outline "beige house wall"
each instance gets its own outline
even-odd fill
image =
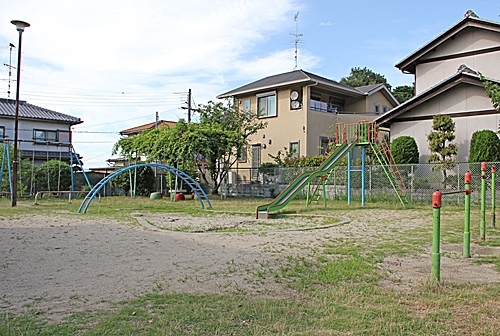
[[[249,138],[249,145],[246,162],[238,162],[238,168],[249,168],[252,166],[251,155],[251,149],[252,145],[261,145],[261,163],[274,161],[268,154],[276,156],[278,151],[284,151],[285,146],[288,151],[291,142],[299,142],[299,155],[304,156],[306,151],[306,134],[304,130],[307,124],[306,117],[306,107],[304,103],[301,109],[295,110],[290,110],[290,90],[286,89],[277,91],[277,117],[264,117],[259,120],[267,123],[267,127]],[[241,103],[246,98],[250,98],[251,102],[251,110],[256,112],[257,106],[257,99],[255,94],[251,96],[241,97]]]
[[[329,138],[332,134],[332,128],[335,124],[337,119],[337,115],[332,113],[315,111],[313,110],[308,112],[307,125],[305,131],[307,135],[307,145],[306,152],[303,156],[308,156],[319,155],[320,151],[319,147],[321,143],[320,141],[320,137],[325,137]]]
[[[356,123],[362,120],[372,120],[376,117],[375,113],[375,103],[380,104],[380,113],[382,114],[383,106],[393,107],[381,92],[377,92],[370,96],[364,96],[360,95],[356,98],[347,97],[338,93],[331,92],[329,87],[312,86],[292,87],[281,88],[276,91],[276,99],[277,117],[262,117],[260,120],[267,123],[267,127],[249,138],[247,151],[246,160],[237,162],[236,167],[241,169],[248,168],[253,168],[252,153],[252,146],[260,146],[260,164],[267,162],[276,162],[269,155],[276,156],[279,150],[283,153],[285,148],[289,151],[291,142],[299,142],[299,156],[311,156],[320,155],[321,137],[329,138],[334,132],[333,128],[336,122]],[[337,97],[344,100],[344,107],[346,111],[351,113],[340,114],[324,111],[319,111],[310,108],[311,89],[314,91],[314,96],[319,98],[324,102],[329,102],[330,97]],[[302,89],[302,108],[294,110],[290,108],[290,98],[291,90]],[[244,108],[244,99],[250,99],[250,110],[257,111],[257,93],[250,94],[236,98],[241,110]],[[370,106],[369,114],[366,114],[368,105]]]
[[[476,86],[462,84],[434,98],[410,111],[404,113],[404,118],[424,117],[428,116],[428,120],[423,120],[403,122],[398,122],[391,124],[391,141],[400,136],[406,135],[415,138],[419,149],[421,163],[425,163],[430,153],[428,146],[427,136],[431,132],[432,126],[432,116],[438,114],[446,114],[451,116],[455,123],[456,129],[455,134],[457,139],[455,142],[458,147],[458,153],[456,160],[460,162],[464,162],[468,160],[470,144],[470,140],[474,131],[487,129],[497,132],[500,119],[500,114],[477,115],[473,116],[474,112],[483,111],[488,111],[492,109],[490,100],[485,94],[483,88]],[[454,117],[452,114],[463,113],[468,112],[468,116]]]
[[[416,93],[418,94],[456,73],[460,65],[465,64],[470,68],[480,72],[485,76],[495,78],[500,78],[500,66],[491,66],[494,64],[500,64],[500,51],[486,53],[468,56],[419,64],[416,68]],[[422,57],[422,60],[427,60],[439,57],[447,56],[493,47],[498,47],[500,44],[500,33],[473,28],[464,31],[456,35],[456,37],[445,42],[433,51]]]
[[[494,114],[483,116],[472,116],[453,118],[456,128],[456,141],[452,142],[457,145],[458,153],[455,159],[458,162],[467,162],[469,157],[470,141],[473,133],[478,130],[491,130],[496,132],[496,126],[500,121],[499,114]],[[420,163],[427,163],[427,157],[431,154],[429,148],[427,137],[432,129],[432,120],[425,120],[423,121],[398,122],[391,125],[391,141],[400,136],[410,136],[414,138],[418,146],[420,157]]]
[[[383,107],[386,106],[388,111],[393,108],[392,107],[392,103],[384,96],[382,92],[379,91],[366,98],[366,102],[365,111],[368,112],[376,112],[376,110],[375,106],[378,105],[379,107],[379,113],[383,115]]]

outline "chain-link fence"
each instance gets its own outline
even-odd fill
[[[480,200],[481,178],[481,163],[456,163],[449,166],[444,170],[436,164],[397,165],[407,189],[395,191],[389,177],[391,169],[380,165],[366,165],[364,187],[366,201],[371,202],[382,201],[399,202],[397,191],[405,196],[409,202],[430,204],[432,193],[437,190],[444,192],[464,190],[464,174],[469,170],[472,175],[471,187],[474,191],[471,196],[471,203],[479,204]],[[314,171],[316,168],[272,168],[264,169],[253,168],[249,169],[230,169],[226,183],[221,187],[222,195],[233,196],[274,197],[286,188],[296,177],[305,172]],[[346,166],[337,166],[328,174],[311,182],[309,189],[312,194],[325,182],[326,195],[328,199],[347,199],[348,184],[351,190],[351,197],[352,201],[361,200],[362,190],[362,166],[351,166],[350,177]],[[500,166],[500,163],[488,163],[486,172],[487,202],[491,202],[491,165]],[[459,193],[443,197],[443,202],[450,204],[463,204],[465,194]],[[308,188],[304,188],[297,197],[305,197]],[[497,180],[495,188],[499,186],[498,178]],[[500,193],[496,193],[498,199]]]

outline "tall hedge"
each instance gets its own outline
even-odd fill
[[[481,130],[473,133],[470,144],[469,158],[469,162],[496,162],[500,161],[500,139],[494,131],[490,130]]]
[[[391,142],[390,146],[391,152],[397,164],[415,164],[419,163],[419,155],[418,146],[414,138],[410,136],[401,136],[396,138]]]

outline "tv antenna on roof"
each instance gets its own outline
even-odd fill
[[[17,69],[11,65],[12,63],[12,49],[15,48],[15,45],[11,43],[9,45],[10,51],[9,60],[9,64],[4,63],[4,66],[6,66],[10,69],[9,70],[8,76],[9,74],[8,83],[8,89],[7,94],[8,92],[8,98],[10,98],[11,78],[12,73],[12,69]]]
[[[294,70],[297,70],[298,68],[298,45],[300,41],[300,37],[304,36],[303,35],[298,33],[298,20],[299,12],[297,12],[294,17],[294,20],[296,24],[296,29],[295,34],[290,34],[293,35],[295,38],[294,42],[295,46],[295,55],[294,60],[295,58],[295,63]]]

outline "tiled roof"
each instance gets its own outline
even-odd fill
[[[150,123],[134,127],[124,130],[120,131],[120,135],[133,135],[141,132],[145,130],[152,129],[156,127],[156,122],[152,122]],[[161,120],[158,123],[158,127],[173,127],[176,123],[177,122]]]
[[[435,97],[453,87],[463,83],[475,85],[483,85],[477,72],[464,65],[461,65],[456,73],[422,92],[418,95],[398,106],[386,113],[375,119],[374,122],[383,127],[388,127],[397,117]],[[493,78],[485,77],[486,80],[499,84],[500,84],[500,80]]]
[[[267,77],[240,87],[217,96],[217,98],[225,98],[241,94],[250,93],[263,90],[276,88],[281,86],[303,84],[308,82],[315,83],[319,83],[333,87],[341,91],[348,92],[355,95],[362,95],[363,93],[355,88],[341,84],[333,80],[310,73],[303,70],[295,70],[290,72],[280,74]]]
[[[385,85],[381,83],[379,84],[368,85],[356,87],[355,88],[364,93],[368,93],[373,90],[376,89],[377,89],[383,85]]]
[[[433,39],[396,64],[395,66],[403,72],[415,74],[415,69],[420,60],[429,52],[433,50],[446,41],[452,38],[465,29],[472,27],[489,30],[497,32],[500,32],[500,22],[488,20],[480,18],[471,11],[469,9],[461,20]]]
[[[80,118],[77,118],[72,116],[57,112],[44,108],[30,104],[25,101],[20,101],[19,110],[19,118],[36,119],[54,121],[56,121],[73,125],[79,124],[83,122]],[[0,116],[15,117],[15,108],[16,104],[15,100],[10,99],[0,98]]]

